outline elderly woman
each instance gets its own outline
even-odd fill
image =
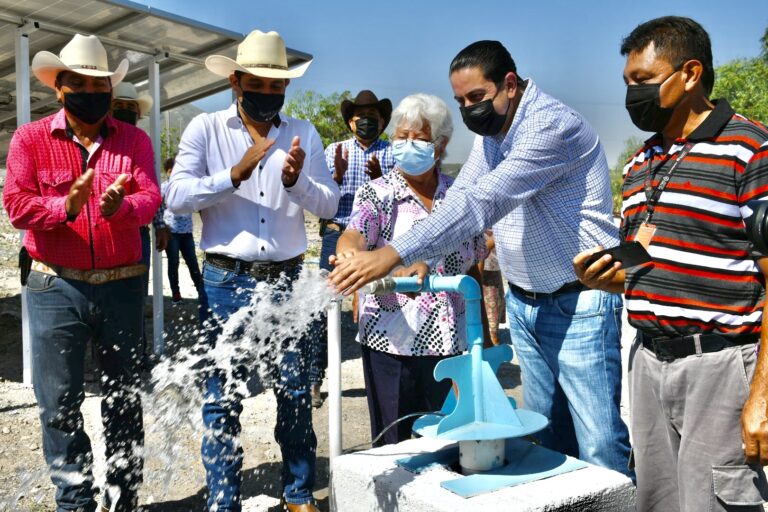
[[[382,296],[360,296],[359,333],[373,440],[392,422],[410,413],[439,410],[450,388],[450,381],[435,382],[433,375],[434,366],[442,359],[459,354],[466,349],[464,302],[459,294],[443,292],[408,295],[399,293]],[[440,98],[426,94],[415,94],[405,98],[392,114],[392,142],[395,170],[361,187],[357,192],[349,225],[338,241],[336,256],[330,258],[334,264],[361,251],[371,250],[384,246],[440,207],[452,180],[440,171],[439,164],[453,130],[449,109]],[[432,274],[445,275],[470,274],[479,279],[477,264],[487,256],[484,235],[479,234],[462,243],[451,253],[438,260],[429,262]],[[386,431],[378,445],[396,443],[409,438],[414,417]]]

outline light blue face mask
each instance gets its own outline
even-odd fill
[[[393,156],[397,167],[407,174],[413,176],[418,176],[423,174],[430,170],[435,164],[435,147],[434,143],[419,140],[403,139],[397,139],[392,142]]]

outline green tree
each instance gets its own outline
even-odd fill
[[[761,40],[761,54],[764,60],[768,61],[768,28],[767,26],[765,32]]]
[[[325,96],[310,90],[305,91],[298,91],[285,105],[284,112],[290,116],[309,121],[313,124],[320,134],[324,146],[328,146],[330,143],[349,138],[350,132],[348,125],[343,121],[340,111],[340,103],[346,99],[352,99],[350,91],[336,92]]]
[[[167,158],[174,157],[178,151],[178,146],[180,139],[180,133],[178,128],[163,128],[160,136],[161,148],[161,165]]]
[[[735,111],[746,116],[751,119],[764,123],[768,123],[768,55],[764,48],[764,57],[760,58],[734,60],[716,68],[716,78],[711,98],[726,98]],[[763,39],[765,45],[767,43],[768,31]]]
[[[634,154],[643,144],[643,140],[635,136],[625,140],[624,145],[624,149],[617,159],[615,164],[610,171],[613,202],[613,212],[615,216],[620,216],[623,200],[622,196],[623,178],[623,170],[626,164]]]

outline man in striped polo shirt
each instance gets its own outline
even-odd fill
[[[714,79],[709,35],[699,24],[689,18],[663,17],[639,25],[622,43],[621,54],[627,56],[624,77],[627,87],[626,106],[634,123],[642,130],[656,132],[630,160],[624,170],[622,241],[640,241],[649,251],[653,262],[625,270],[607,255],[587,267],[585,262],[598,248],[580,253],[573,261],[579,280],[592,288],[625,292],[629,322],[639,330],[630,358],[631,425],[637,480],[637,506],[639,511],[761,511],[768,489],[762,467],[768,463],[768,385],[768,356],[757,350],[761,333],[768,260],[754,250],[747,236],[743,218],[747,201],[768,198],[768,130],[734,112],[725,100],[709,101]]]

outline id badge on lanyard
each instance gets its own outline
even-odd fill
[[[647,250],[657,230],[657,226],[651,222],[655,209],[655,207],[662,193],[669,183],[672,174],[682,160],[686,157],[693,147],[693,143],[687,143],[685,147],[678,153],[674,162],[667,173],[661,178],[658,185],[654,188],[652,187],[653,175],[651,168],[653,159],[649,160],[647,175],[645,186],[646,201],[646,216],[639,228],[634,239],[642,245]],[[659,167],[663,166],[664,162],[662,162]]]

